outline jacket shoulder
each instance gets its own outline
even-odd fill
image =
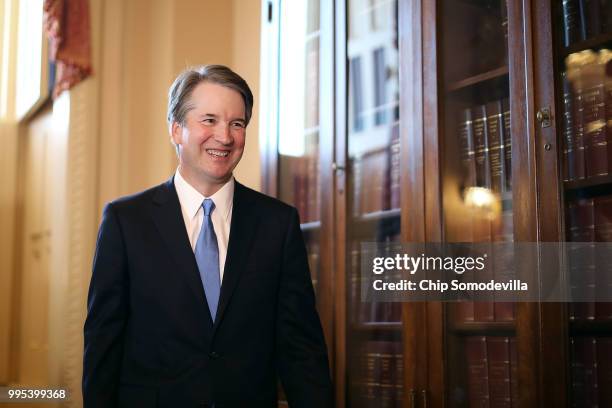
[[[173,182],[169,181],[136,193],[120,197],[111,201],[107,205],[107,207],[111,207],[115,210],[122,211],[127,211],[141,209],[145,206],[149,205],[154,198],[161,192],[169,188],[168,184]]]

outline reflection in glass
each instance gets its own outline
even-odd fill
[[[403,399],[403,363],[400,303],[366,302],[360,300],[360,266],[361,242],[400,242],[399,154],[398,63],[397,32],[397,2],[386,0],[354,0],[348,2],[348,38],[347,49],[348,79],[348,147],[347,270],[347,362],[348,384],[347,407],[400,407]]]

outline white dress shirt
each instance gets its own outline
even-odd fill
[[[173,179],[180,204],[184,222],[192,249],[195,253],[195,247],[201,228],[203,220],[203,211],[202,204],[205,198],[210,198],[215,205],[215,209],[211,212],[211,217],[217,240],[219,252],[219,260],[220,280],[223,280],[225,260],[226,259],[230,230],[233,206],[233,198],[235,185],[234,176],[215,193],[209,197],[205,197],[200,193],[182,177],[178,168]]]

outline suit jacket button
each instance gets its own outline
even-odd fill
[[[218,353],[214,351],[209,353],[209,357],[212,359],[216,359],[220,357]]]

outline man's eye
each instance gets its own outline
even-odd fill
[[[202,123],[209,124],[214,124],[215,122],[215,120],[211,118],[207,118],[202,120]]]
[[[239,122],[235,122],[231,125],[233,125],[233,127],[239,128],[243,128],[245,127],[243,123]]]

